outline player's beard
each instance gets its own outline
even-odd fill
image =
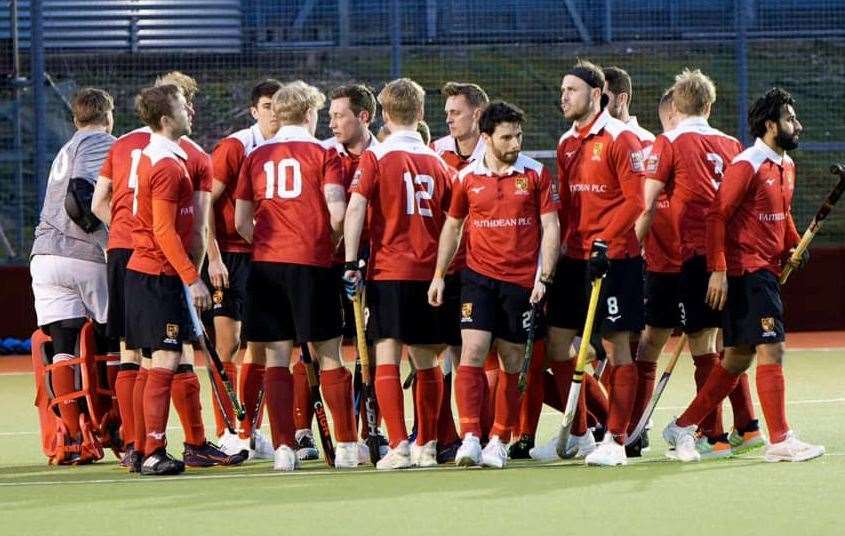
[[[797,149],[799,145],[799,133],[794,133],[791,135],[787,134],[782,130],[778,127],[778,132],[775,138],[775,141],[779,147],[786,151]]]
[[[515,163],[517,159],[519,154],[519,150],[509,151],[508,152],[500,151],[497,147],[493,146],[492,149],[494,157],[501,162],[508,165],[511,165]]]

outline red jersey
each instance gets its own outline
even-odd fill
[[[333,149],[326,149],[301,126],[283,126],[273,138],[250,153],[241,169],[235,194],[236,199],[253,202],[255,207],[255,227],[253,237],[252,260],[326,267],[331,266],[333,251],[330,216],[324,195],[324,185],[330,184],[343,185],[340,164],[337,154]]]
[[[234,194],[242,165],[247,156],[257,147],[266,141],[256,123],[249,128],[240,130],[226,137],[217,144],[212,153],[213,179],[225,185],[225,189],[215,202],[213,207],[215,218],[215,235],[220,251],[230,253],[247,253],[251,252],[251,246],[240,236],[235,227],[234,215],[235,209],[235,201]]]
[[[368,227],[370,231],[371,256],[368,278],[376,280],[429,280],[434,276],[439,237],[448,209],[454,172],[435,152],[424,144],[419,133],[402,131],[390,135],[380,146],[367,150],[362,157],[350,191],[358,193],[369,201]]]
[[[646,166],[646,177],[661,181],[670,186],[670,209],[673,225],[679,239],[679,251],[670,261],[673,266],[697,255],[704,255],[706,251],[705,236],[705,224],[707,213],[721,182],[724,168],[742,149],[740,141],[709,126],[705,118],[692,117],[681,121],[676,128],[657,137]]]
[[[473,238],[467,252],[467,267],[480,274],[527,288],[533,288],[539,258],[541,242],[541,215],[559,210],[560,201],[556,185],[552,180],[547,169],[537,161],[520,154],[514,164],[503,175],[494,175],[485,165],[482,157],[462,170],[455,184],[448,214],[455,218],[467,218],[467,225],[471,226]]]
[[[729,276],[737,276],[762,269],[768,270],[778,277],[781,273],[781,264],[786,253],[801,240],[793,220],[791,210],[795,179],[795,164],[788,155],[779,155],[758,138],[754,145],[738,155],[728,167],[707,218],[707,247],[708,269],[715,271],[727,271]]]
[[[112,146],[101,168],[100,175],[112,181],[111,221],[107,249],[132,249],[131,233],[134,223],[134,215],[136,204],[136,189],[138,182],[138,169],[143,149],[150,143],[151,129],[146,126],[132,131],[120,137]],[[179,142],[179,146],[187,156],[186,165],[195,190],[211,192],[211,162],[208,154],[203,151],[201,147],[187,137],[182,137]]]
[[[458,172],[475,162],[483,160],[486,148],[486,144],[480,135],[473,152],[468,156],[463,156],[459,154],[457,142],[453,137],[448,135],[434,141],[431,146],[444,161]],[[463,235],[461,238],[458,249],[447,272],[452,273],[462,270],[467,264],[466,257],[467,245],[469,241],[470,226],[465,225]]]
[[[137,169],[138,182],[135,191],[137,206],[131,233],[134,250],[127,265],[129,269],[152,275],[178,275],[184,283],[191,284],[197,279],[198,274],[187,253],[190,249],[193,223],[193,198],[194,188],[186,166],[188,155],[179,145],[158,134],[151,134],[149,143],[142,152]],[[175,222],[172,222],[182,247],[175,252],[160,243],[153,224],[153,200],[162,200],[176,204]]]
[[[615,259],[640,256],[640,246],[634,231],[634,223],[643,211],[643,182],[644,158],[641,145],[635,133],[622,122],[613,118],[604,109],[591,124],[577,130],[574,125],[561,137],[557,150],[558,178],[562,195],[560,216],[562,241],[566,246],[565,254],[570,258],[588,259],[593,242],[600,237],[609,245],[608,258]]]
[[[336,151],[339,158],[344,189],[348,192],[351,185],[361,157],[363,153],[358,155],[349,152],[344,145],[338,142],[336,138],[332,137],[321,142],[326,149],[332,149]],[[344,264],[345,260],[345,253],[342,244],[335,252],[333,260],[333,264]],[[360,240],[360,244],[362,247],[368,242],[368,233],[365,225]],[[365,149],[378,146],[379,143],[375,136],[371,135],[369,144]]]

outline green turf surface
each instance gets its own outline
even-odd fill
[[[621,468],[588,468],[574,461],[543,465],[531,462],[513,462],[506,470],[445,468],[384,473],[367,468],[342,473],[327,469],[322,462],[308,462],[302,470],[289,474],[273,473],[270,462],[251,462],[240,468],[188,470],[183,477],[141,478],[118,469],[110,453],[104,461],[88,467],[48,467],[40,451],[31,375],[0,375],[0,514],[2,534],[81,534],[86,526],[106,534],[359,534],[494,534],[606,534],[611,532],[658,535],[703,534],[841,534],[839,505],[845,471],[845,433],[842,429],[845,401],[841,378],[845,375],[844,351],[791,352],[786,366],[790,421],[803,438],[826,445],[828,455],[803,464],[767,464],[760,459],[760,451],[730,460],[685,465],[665,460],[658,430],[688,402],[693,386],[689,359],[679,364],[655,416],[654,448],[646,457]],[[539,428],[543,440],[555,432],[561,415],[546,408]],[[181,453],[181,433],[175,411],[171,411],[169,438],[173,454]],[[725,422],[729,427],[731,411],[726,403]]]

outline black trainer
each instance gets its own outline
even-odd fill
[[[183,460],[185,465],[191,467],[231,466],[240,464],[247,460],[249,451],[244,449],[233,455],[229,455],[224,452],[216,445],[210,441],[206,441],[204,445],[197,446],[184,443]]]
[[[535,446],[535,437],[528,435],[522,435],[519,440],[512,444],[509,449],[508,452],[509,457],[514,460],[519,459],[530,459],[529,451]]]
[[[146,457],[141,465],[140,470],[140,475],[153,475],[157,476],[170,475],[176,475],[182,473],[185,469],[185,464],[181,461],[174,458],[162,448],[156,451],[152,455]]]
[[[454,462],[457,451],[460,447],[462,442],[459,438],[458,440],[441,448],[438,443],[436,459],[438,464],[445,464]]]
[[[642,456],[642,445],[644,433],[625,446],[625,453],[628,458],[637,458]]]

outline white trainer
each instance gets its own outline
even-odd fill
[[[411,467],[410,447],[407,440],[403,440],[394,448],[389,449],[386,455],[380,459],[376,465],[376,468],[380,470],[393,470]]]
[[[246,449],[249,450],[249,440],[242,440],[237,434],[233,434],[226,430],[218,439],[218,444],[221,451],[228,455],[238,454],[242,450]]]
[[[339,469],[351,469],[357,467],[359,463],[359,451],[357,442],[340,442],[336,444],[335,459],[335,467]]]
[[[559,438],[556,433],[553,438],[543,445],[537,446],[529,450],[529,455],[533,460],[540,461],[551,461],[560,459],[557,453],[557,447],[559,443]]]
[[[464,437],[455,457],[455,465],[466,467],[478,465],[481,459],[482,451],[479,439],[471,433],[467,433]]]
[[[612,466],[627,465],[627,457],[625,451],[624,445],[621,445],[615,441],[610,433],[606,433],[603,440],[590,454],[585,457],[585,464],[593,466]]]
[[[410,448],[412,465],[424,468],[437,466],[437,455],[436,440],[432,440],[421,446],[416,444],[416,442],[413,443]]]
[[[250,452],[251,457],[258,459],[275,459],[275,450],[269,438],[260,430],[254,430],[255,440],[255,450]]]
[[[485,467],[504,468],[507,463],[508,455],[505,446],[497,435],[492,435],[487,444],[481,452],[480,464]]]
[[[671,459],[676,459],[683,462],[695,462],[700,461],[701,457],[696,447],[695,432],[697,427],[694,424],[686,427],[681,427],[676,424],[676,419],[673,418],[662,432],[664,440],[670,445],[670,450],[666,452],[666,456]]]
[[[806,461],[821,456],[825,453],[825,447],[820,445],[812,445],[799,440],[793,431],[789,431],[785,439],[781,442],[767,445],[764,452],[764,460],[768,462],[777,462],[781,461],[794,462]]]
[[[574,458],[578,459],[585,458],[596,450],[596,445],[595,440],[591,432],[588,430],[584,435],[578,436],[579,435],[570,434],[567,443],[567,451],[566,449],[567,458]]]
[[[285,445],[281,445],[274,453],[274,460],[273,469],[279,471],[292,471],[298,467],[299,467],[299,461],[296,456],[296,453],[289,447]]]

